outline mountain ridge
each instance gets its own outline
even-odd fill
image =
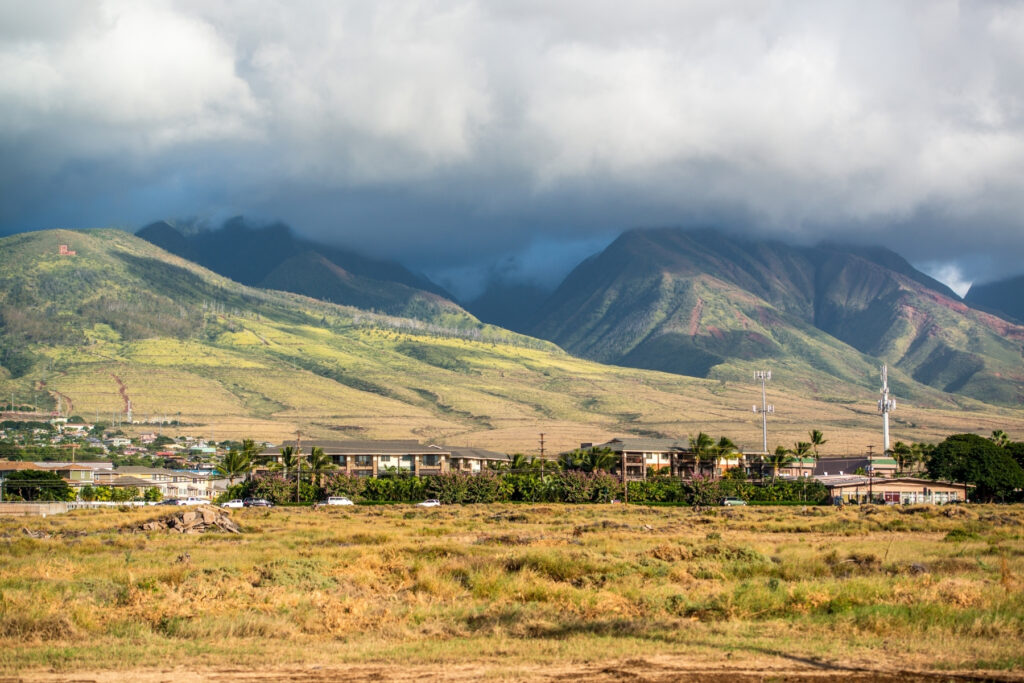
[[[449,293],[425,277],[412,272],[397,262],[369,258],[354,251],[318,243],[295,236],[290,227],[278,221],[258,228],[251,226],[240,216],[225,221],[218,229],[196,229],[183,231],[165,221],[150,223],[137,231],[136,235],[162,248],[245,285],[286,290],[324,299],[324,290],[335,297],[334,303],[377,309],[390,314],[407,315],[420,309],[426,299],[441,306],[441,299],[448,300],[453,307],[457,307]],[[340,278],[334,285],[318,283],[298,272],[286,275],[283,266],[291,259],[299,272],[303,264],[313,266],[327,279]],[[309,260],[308,254],[317,254],[320,260]],[[407,306],[410,299],[420,299],[418,303]],[[326,268],[326,263],[333,264],[336,268]]]
[[[530,332],[553,341],[569,351],[596,360],[707,377],[731,371],[730,362],[804,357],[813,365],[816,361],[849,381],[857,381],[854,366],[874,357],[906,370],[923,385],[1011,404],[1024,397],[1024,369],[1021,362],[1024,327],[969,307],[952,290],[915,269],[899,255],[881,248],[845,247],[829,244],[809,248],[732,236],[719,231],[658,228],[627,231],[601,253],[579,265],[547,300]],[[855,361],[851,349],[865,357]]]

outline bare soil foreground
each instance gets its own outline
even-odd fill
[[[817,508],[783,507],[695,510],[673,507],[526,505],[457,506],[428,509],[398,506],[230,511],[230,526],[210,510],[183,525],[168,520],[181,509],[79,511],[43,519],[0,519],[0,680],[51,681],[487,680],[806,681],[1024,680],[1024,506],[992,506]]]

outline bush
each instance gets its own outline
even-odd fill
[[[326,477],[323,487],[324,497],[331,496],[343,496],[351,498],[357,498],[362,494],[366,480],[362,478],[341,473],[333,473]]]
[[[285,478],[279,474],[270,475],[254,477],[249,481],[245,497],[262,498],[267,500],[276,505],[295,503],[296,485],[294,480]],[[299,488],[299,502],[313,502],[317,500],[320,493],[320,489],[307,481],[302,481]]]

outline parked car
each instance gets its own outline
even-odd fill
[[[185,505],[207,505],[211,504],[211,500],[197,497],[188,497],[178,504]]]
[[[171,499],[166,499],[156,504],[159,505],[164,505],[171,506],[184,505],[185,503],[179,499],[175,498],[169,498]]]
[[[338,496],[332,496],[327,498],[324,504],[331,506],[337,505],[342,506],[349,506],[354,505],[353,501],[346,497]]]
[[[440,500],[434,499],[428,499],[417,504],[417,506],[422,507],[436,507],[441,506]]]
[[[243,500],[244,507],[273,507],[272,503],[264,499],[256,498],[248,498]]]
[[[226,508],[240,508],[244,507],[244,501],[241,499],[232,499],[221,504],[221,507]]]
[[[726,497],[722,499],[721,504],[723,506],[742,506],[747,505],[747,502],[741,498],[733,497]]]

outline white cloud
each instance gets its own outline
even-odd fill
[[[488,219],[497,215],[502,230],[518,230],[520,248],[542,236],[580,239],[606,202],[623,213],[605,212],[604,220],[671,223],[729,208],[772,230],[811,239],[854,226],[868,241],[899,227],[911,247],[929,232],[915,218],[930,212],[974,233],[958,242],[956,229],[946,229],[947,253],[927,253],[931,260],[954,259],[966,249],[1024,253],[1020,220],[1024,207],[1024,9],[1003,3],[819,2],[635,2],[628,7],[605,0],[513,3],[473,1],[395,2],[216,2],[189,0],[143,3],[111,0],[20,12],[0,7],[0,141],[6,153],[0,176],[61,190],[61,171],[70,161],[141,165],[195,187],[194,200],[305,217],[307,231],[337,229],[330,195],[349,202],[354,193],[377,189],[437,213],[433,224],[465,222],[443,230],[482,245],[488,241]],[[382,242],[427,245],[435,235],[409,228],[416,208],[373,227]],[[39,212],[29,199],[0,202],[0,223],[8,224]],[[98,222],[128,222],[137,216],[96,215]],[[319,215],[305,205],[310,194],[319,196]],[[205,206],[181,206],[182,214],[201,212]]]

